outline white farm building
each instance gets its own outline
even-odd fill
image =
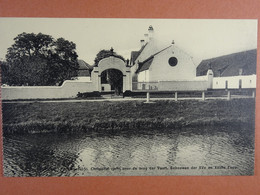
[[[141,41],[140,50],[131,52],[131,57],[129,63],[112,55],[101,60],[98,65],[94,67],[79,59],[79,73],[77,78],[73,80],[67,80],[60,86],[43,86],[39,87],[25,86],[20,87],[12,86],[2,86],[2,100],[27,99],[44,99],[67,98],[72,98],[76,97],[78,93],[91,92],[104,92],[111,91],[112,87],[101,79],[104,72],[110,69],[115,69],[121,72],[122,80],[122,92],[131,91],[168,91],[172,92],[185,91],[196,91],[219,90],[250,89],[255,91],[256,85],[256,49],[237,53],[210,59],[204,60],[196,67],[191,56],[175,44],[173,40],[170,44],[164,44],[154,36],[154,29],[149,25],[148,32]]]
[[[216,89],[256,88],[256,49],[252,50],[219,57],[202,61],[197,67],[194,63],[193,59],[190,55],[181,49],[173,42],[168,45],[162,45],[160,41],[153,36],[154,30],[152,26],[150,26],[144,40],[141,40],[141,47],[139,51],[133,51],[131,54],[131,58],[130,62],[133,81],[132,90],[148,90],[171,91],[182,91]]]

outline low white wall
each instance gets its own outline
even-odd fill
[[[93,83],[91,82],[83,82],[75,80],[69,81],[68,80],[64,82],[62,86],[13,86],[1,87],[1,99],[3,100],[7,100],[28,99],[48,99],[67,98],[71,98],[76,97],[78,92],[90,92],[94,91]]]
[[[159,82],[133,82],[132,85],[132,90],[153,90],[158,91],[158,88]]]
[[[30,99],[50,99],[67,98],[71,98],[76,97],[78,92],[91,92],[96,90],[96,86],[94,82],[88,82],[77,80],[66,80],[62,86],[11,86],[1,87],[1,99],[4,100]],[[208,86],[208,82],[205,78],[201,77],[193,80],[187,81],[164,81],[145,83],[147,82],[133,83],[133,90],[143,90],[174,91],[202,91],[207,90]],[[213,77],[213,85],[212,89],[226,89],[226,81],[228,81],[228,89],[239,89],[239,82],[241,82],[241,88],[256,88],[256,75],[243,76],[223,77]],[[107,89],[106,85],[105,92]]]
[[[106,92],[111,91],[111,85],[109,84],[101,84],[101,92],[102,91]],[[104,89],[103,91],[102,89],[103,87]]]
[[[206,80],[194,80],[186,81],[188,80],[185,80],[181,81],[168,81],[150,82],[137,82],[133,83],[133,90],[146,90],[165,91],[203,91],[207,90],[208,85],[208,81]]]
[[[80,76],[75,78],[77,79],[75,80],[82,82],[91,82],[91,77]]]
[[[226,87],[226,80],[227,82],[227,88],[230,89],[239,89],[239,82],[241,82],[241,88],[256,88],[256,75],[240,75],[242,76],[224,77],[214,77],[213,80],[213,89],[225,89]],[[242,81],[239,81],[240,80]]]
[[[202,76],[198,76],[194,78],[196,79],[193,80],[200,81],[204,81],[208,80],[208,76],[206,75]]]
[[[191,81],[159,81],[158,89],[162,91],[199,91],[197,90],[202,91],[207,90],[208,81],[206,80],[195,80]]]

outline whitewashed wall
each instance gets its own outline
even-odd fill
[[[213,80],[213,89],[225,89],[226,87],[226,80],[228,83],[228,89],[239,89],[239,80],[241,80],[241,88],[256,88],[256,75],[240,75],[242,76],[224,77],[214,77]]]
[[[91,77],[89,76],[79,76],[81,77],[76,77],[76,80],[82,82],[91,82]]]
[[[138,74],[137,81],[140,82],[149,82],[150,81],[149,78],[149,70],[144,70],[146,71],[143,71]]]
[[[150,81],[170,81],[187,80],[191,80],[196,77],[196,67],[193,62],[191,57],[186,53],[174,45],[172,45],[172,46],[158,54],[159,55],[155,55],[151,66],[150,67],[150,78],[149,76]],[[176,57],[178,61],[177,65],[175,66],[170,66],[168,62],[169,58],[171,58],[172,57]]]
[[[103,71],[110,69],[116,69],[121,71],[123,75],[123,92],[127,90],[131,90],[132,86],[132,82],[130,67],[126,66],[126,65],[124,61],[116,57],[112,56],[110,56],[99,61],[99,63],[97,67],[94,67],[94,68],[91,74],[91,80],[93,81],[93,85],[95,85],[95,91],[100,91],[101,93],[101,75]]]
[[[11,86],[1,87],[1,99],[4,100],[30,99],[51,99],[68,98],[72,98],[76,97],[78,92],[89,92],[96,91],[97,87],[96,86],[97,84],[93,82],[88,82],[77,80],[69,80],[64,82],[62,86]],[[132,90],[148,90],[171,91],[193,91],[200,90],[202,91],[207,90],[209,81],[206,77],[198,77],[191,80],[162,81],[154,82],[140,82],[136,83],[137,89]],[[246,76],[222,77],[214,77],[213,82],[212,89],[226,89],[226,81],[228,81],[228,89],[239,89],[239,80],[243,81],[242,82],[241,88],[256,88],[256,75],[250,75]],[[145,71],[143,72],[144,76],[145,76]],[[106,91],[108,90],[106,86]]]
[[[203,91],[207,90],[207,88],[208,82],[205,80],[192,80],[188,81],[160,81],[159,84],[158,89],[162,91]]]
[[[181,81],[167,81],[149,82],[139,82],[134,86],[138,87],[132,90],[141,90],[160,91],[203,91],[207,90],[208,86],[208,81],[206,80],[192,80],[186,81],[188,80],[185,80]]]
[[[109,84],[101,84],[101,91],[108,92],[106,91],[111,91],[111,85]],[[103,87],[104,90],[102,90]]]
[[[76,97],[78,92],[90,92],[94,91],[93,83],[91,82],[83,82],[75,80],[69,81],[68,80],[64,82],[62,86],[14,86],[1,87],[1,99],[3,100],[7,100],[28,99],[50,99],[67,98],[71,98]]]

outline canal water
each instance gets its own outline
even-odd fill
[[[58,134],[51,133],[41,134],[11,135],[4,136],[3,142],[4,146],[4,176],[78,176],[133,175],[254,175],[254,132],[253,128],[243,127],[211,127],[209,126],[198,129],[194,128],[185,128],[177,130],[155,131],[123,132],[111,134],[98,133]]]

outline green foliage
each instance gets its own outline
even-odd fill
[[[63,38],[60,38],[56,40],[49,35],[45,35],[41,33],[37,34],[31,33],[23,33],[14,38],[15,43],[9,48],[6,57],[6,63],[4,63],[4,70],[2,67],[3,80],[1,82],[10,85],[52,85],[61,84],[64,80],[69,79],[77,75],[78,66],[77,60],[76,45],[72,42],[68,41]]]
[[[1,80],[2,78],[1,83],[7,83],[9,76],[9,74],[10,70],[9,72],[9,67],[7,63],[4,61],[0,61],[1,73]]]
[[[2,82],[11,85],[41,85],[41,83],[45,83],[45,79],[49,78],[47,77],[49,76],[44,76],[46,67],[46,60],[35,57],[27,58],[29,57],[25,57],[24,56],[23,61],[17,60],[18,61],[13,61],[11,64],[7,63],[8,67],[8,71],[4,72],[3,73],[3,77],[4,75]],[[23,65],[26,64],[26,66]]]
[[[98,66],[99,61],[105,58],[112,56],[116,57],[123,60],[124,61],[125,61],[124,56],[123,58],[120,54],[119,56],[116,52],[114,52],[112,48],[109,50],[104,50],[104,49],[100,51],[99,52],[96,56],[95,60],[94,61],[94,66]]]
[[[93,98],[97,97],[101,97],[101,93],[97,91],[93,91],[95,92],[88,92],[82,93],[78,92],[77,97],[80,98],[89,98],[89,97]]]

